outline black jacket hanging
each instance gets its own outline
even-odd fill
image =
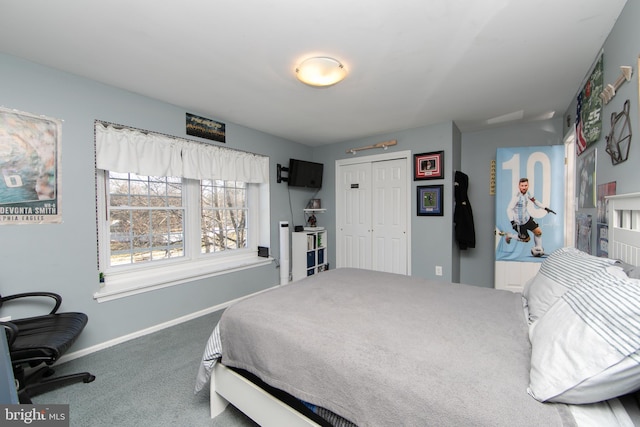
[[[454,215],[455,233],[455,238],[460,249],[465,250],[469,248],[475,248],[475,232],[472,209],[467,195],[468,187],[468,175],[456,170],[455,175],[454,189],[455,205]]]

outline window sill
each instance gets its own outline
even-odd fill
[[[108,274],[105,285],[92,295],[99,303],[105,302],[143,293],[206,278],[271,264],[273,258],[258,257],[254,254],[230,257],[222,261],[213,262],[209,259],[144,269],[136,271],[121,272]]]

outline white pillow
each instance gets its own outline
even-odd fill
[[[640,268],[639,266],[635,266],[633,265],[617,259],[615,265],[621,267],[624,272],[629,278],[636,279],[640,279]]]
[[[613,265],[616,261],[611,259],[596,257],[570,247],[555,250],[542,264],[538,272],[525,286],[523,293],[529,313],[529,322],[532,323],[541,318],[562,295],[581,281],[595,275],[599,275],[605,268]]]
[[[634,266],[626,272],[629,278],[636,279],[640,279],[640,267],[636,266]]]
[[[640,287],[637,280],[624,279],[605,270],[599,277],[593,277],[580,283],[562,295],[530,331],[532,350],[529,392],[536,400],[576,404],[592,403],[608,399],[640,389]]]

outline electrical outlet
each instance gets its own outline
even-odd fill
[[[436,276],[442,276],[443,274],[442,266],[435,266],[435,272]]]

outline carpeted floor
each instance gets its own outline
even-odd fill
[[[257,425],[231,406],[212,421],[209,414],[209,393],[208,388],[194,395],[195,378],[206,342],[222,312],[220,311],[109,348],[65,363],[56,368],[56,375],[84,371],[88,371],[96,376],[96,380],[88,384],[81,383],[70,385],[32,398],[34,404],[70,404],[70,426],[75,427],[162,427],[166,426],[203,427],[251,427]]]

